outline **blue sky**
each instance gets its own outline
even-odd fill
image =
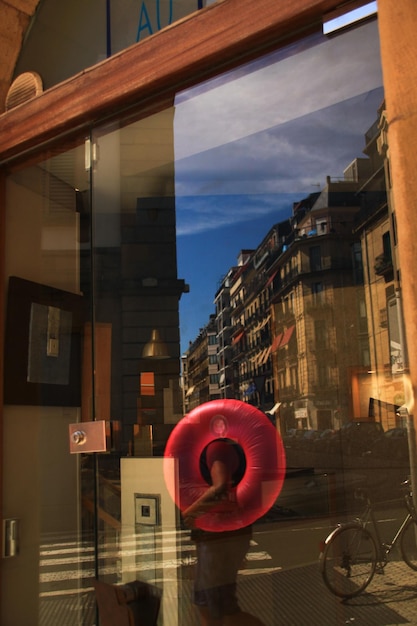
[[[383,97],[379,55],[375,21],[331,39],[315,36],[181,94],[177,97],[174,123],[177,231],[178,275],[190,285],[190,293],[183,295],[180,304],[181,350],[185,350],[214,311],[214,296],[220,280],[235,263],[241,249],[257,247],[273,224],[290,216],[293,202],[325,186],[326,176],[339,177],[354,158],[363,156],[364,134],[375,120]]]
[[[178,238],[178,255],[179,277],[185,279],[190,286],[190,293],[183,294],[180,303],[180,313],[181,347],[183,352],[187,348],[189,341],[195,339],[200,329],[207,323],[210,313],[214,313],[214,296],[219,284],[219,280],[225,275],[230,267],[237,264],[237,257],[240,250],[256,248],[273,224],[286,218],[288,211],[276,211],[263,216],[253,215],[246,221],[237,220],[220,228],[209,228],[196,233],[191,236],[183,236]]]

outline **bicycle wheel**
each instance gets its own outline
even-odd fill
[[[329,590],[335,595],[345,599],[354,597],[362,592],[370,583],[375,572],[377,561],[377,548],[374,538],[368,531],[358,524],[353,523],[340,526],[327,538],[324,549],[320,556],[320,568],[324,582]]]
[[[411,517],[403,531],[401,535],[400,542],[400,548],[403,559],[408,566],[417,572],[417,524]]]

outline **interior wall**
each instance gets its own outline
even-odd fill
[[[169,463],[166,473],[174,482],[177,476],[175,459],[147,458],[121,458],[121,503],[122,543],[131,543],[135,545],[135,549],[124,552],[121,562],[121,576],[124,583],[137,579],[146,580],[147,574],[152,576],[152,562],[155,568],[164,560],[176,558],[176,546],[177,536],[176,532],[178,512],[164,481],[164,463]],[[178,610],[176,615],[172,615],[173,598],[179,598],[178,581],[173,577],[172,572],[160,583],[163,590],[161,610],[163,614],[165,602],[170,608],[170,623],[175,624],[180,624]],[[136,495],[146,499],[147,495],[151,499],[157,495],[158,500],[156,505],[159,509],[155,525],[150,516],[148,525],[146,517],[141,520],[146,523],[140,524],[140,511],[135,499]],[[142,563],[146,565],[145,569],[141,568]],[[156,549],[151,551],[153,543]]]
[[[3,450],[3,463],[7,470],[3,475],[3,518],[14,518],[19,520],[20,532],[20,547],[18,556],[3,560],[1,620],[2,626],[17,626],[31,624],[38,613],[40,547],[43,539],[49,533],[78,532],[77,468],[79,459],[69,454],[68,423],[79,421],[79,408],[8,405],[4,407]],[[45,284],[48,278],[42,269],[46,267],[49,276],[54,260],[50,249],[45,252],[48,259],[46,265],[43,244],[45,237],[44,214],[48,199],[27,186],[14,182],[10,179],[7,185],[5,272],[7,289],[7,278],[12,275]],[[69,289],[68,276],[76,276],[77,254],[66,254],[66,266],[68,271],[61,273],[64,285],[60,285],[60,273],[55,274],[54,286]],[[77,240],[73,218],[70,214],[69,225],[71,240]],[[73,291],[78,287],[73,278]]]

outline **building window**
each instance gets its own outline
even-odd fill
[[[290,370],[290,374],[291,386],[296,390],[298,387],[298,378],[297,367],[291,367]]]
[[[324,286],[322,282],[314,282],[311,289],[312,289],[313,303],[316,304],[320,304],[324,302]]]
[[[327,386],[329,382],[329,372],[327,364],[322,363],[318,363],[317,368],[317,382],[319,386]]]
[[[315,334],[316,348],[326,348],[328,344],[328,336],[327,325],[325,320],[315,320],[314,325]]]
[[[383,234],[382,240],[383,246],[383,253],[384,257],[387,261],[391,261],[392,257],[391,246],[390,236],[390,232],[388,231]]]
[[[360,242],[355,242],[352,247],[353,267],[354,274],[355,284],[362,285],[364,281],[364,276],[362,255],[362,251]]]
[[[309,248],[310,267],[310,271],[319,271],[322,269],[322,265],[321,250],[320,246],[313,246]]]
[[[394,246],[398,245],[397,244],[397,232],[396,219],[395,212],[393,212],[391,218],[392,227],[393,239]]]

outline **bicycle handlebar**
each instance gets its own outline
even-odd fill
[[[414,508],[411,486],[411,482],[410,478],[408,478],[402,482],[401,481],[400,487],[404,494],[406,502],[407,508],[413,517],[417,518],[417,514]],[[359,500],[366,501],[367,505],[371,505],[371,499],[370,495],[369,490],[363,487],[359,487],[354,490],[354,499]]]

